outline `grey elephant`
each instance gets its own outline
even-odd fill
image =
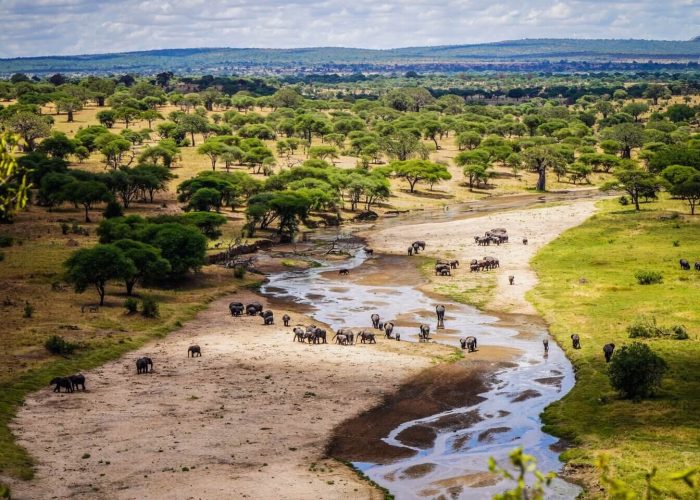
[[[469,351],[467,352],[472,352],[476,351],[477,347],[477,341],[476,337],[472,336],[468,336],[468,337],[460,339],[460,344],[462,349],[466,349]]]
[[[199,357],[202,355],[200,346],[198,345],[190,345],[188,349],[188,357],[195,357],[195,355]]]
[[[231,302],[229,305],[229,309],[232,316],[237,317],[242,315],[245,309],[244,305],[242,303],[238,302]]]
[[[385,337],[391,339],[394,337],[392,335],[394,327],[394,323],[390,322],[384,323],[384,327]]]
[[[607,363],[609,363],[613,355],[615,347],[615,343],[609,343],[603,346],[603,350],[606,362]]]
[[[445,306],[441,304],[436,305],[437,324],[437,328],[444,328]]]
[[[581,348],[580,343],[580,338],[578,334],[572,334],[571,337],[572,341],[572,345],[574,349],[579,349]]]
[[[259,314],[263,319],[264,323],[262,324],[266,325],[270,325],[274,324],[274,315],[273,311],[269,310],[265,310],[267,311],[261,312]]]
[[[247,305],[245,310],[247,315],[252,316],[258,315],[263,309],[263,305],[258,302],[254,302],[252,303]]]
[[[74,392],[73,385],[68,377],[56,377],[51,380],[50,385],[55,385],[53,392],[60,392],[61,388],[63,388],[67,391],[64,392]]]
[[[284,314],[282,318],[283,322],[285,327],[288,327],[290,322],[291,318],[288,314]]]
[[[371,315],[371,320],[374,328],[377,329],[379,328],[380,316],[377,314],[375,313]]]
[[[85,384],[85,376],[82,374],[78,373],[70,376],[67,378],[70,380],[72,387],[74,391],[79,389],[81,386],[83,391],[87,390],[86,389]]]

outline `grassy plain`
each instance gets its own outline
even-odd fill
[[[564,348],[576,371],[577,383],[567,397],[545,409],[544,418],[548,431],[571,440],[573,447],[562,456],[573,465],[591,465],[599,454],[609,454],[615,474],[638,491],[642,490],[646,472],[658,467],[660,484],[665,489],[673,486],[667,474],[700,464],[700,305],[700,272],[680,270],[679,258],[687,258],[691,263],[700,261],[700,218],[688,216],[686,204],[665,198],[661,202],[645,204],[640,212],[621,206],[613,199],[600,202],[600,211],[583,224],[566,232],[539,252],[532,262],[540,281],[529,297],[549,324],[551,333]],[[685,325],[690,335],[690,340],[646,340],[648,344],[668,362],[670,368],[660,391],[654,398],[638,402],[619,399],[609,384],[602,349],[603,344],[614,342],[618,348],[631,342],[625,328],[639,316],[654,317],[662,326]],[[663,284],[644,286],[637,284],[634,274],[638,269],[663,272]],[[582,348],[574,351],[570,338],[572,332],[580,335]],[[596,479],[589,475],[588,486],[593,486]]]

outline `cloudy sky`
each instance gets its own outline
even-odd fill
[[[346,0],[299,0],[295,2],[279,0],[0,0],[0,57],[95,53],[170,48],[201,47],[257,47],[280,48],[320,46],[338,46],[378,48],[487,42],[512,39],[553,37],[602,38],[688,39],[700,34],[700,0]]]

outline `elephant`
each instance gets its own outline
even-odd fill
[[[290,322],[291,318],[288,314],[284,314],[282,318],[283,322],[285,327],[288,327]]]
[[[510,285],[514,285],[514,283],[515,277],[512,275],[511,274],[508,278],[509,282]]]
[[[571,336],[573,348],[575,349],[579,349],[581,348],[580,343],[580,338],[578,334],[572,334]]]
[[[345,276],[349,275],[349,269],[344,268],[340,268],[342,269],[339,269],[338,274],[341,275]]]
[[[695,262],[694,265],[694,267],[696,271],[700,271],[700,262]]]
[[[55,385],[53,392],[60,392],[60,388],[65,388],[67,392],[74,392],[73,386],[70,378],[66,377],[56,377],[51,380],[50,385]]]
[[[395,340],[398,341],[400,341],[400,333],[397,333],[395,336]]]
[[[384,324],[384,327],[385,337],[391,339],[393,338],[392,333],[393,333],[394,325],[392,322],[388,322]]]
[[[682,270],[690,270],[690,266],[689,262],[685,259],[680,259],[679,263]]]
[[[314,332],[313,333],[314,336],[313,341],[315,343],[321,343],[326,344],[327,342],[327,334],[326,330],[318,328],[315,328]]]
[[[364,247],[363,249],[366,255],[373,255],[374,251],[373,249],[368,247]]]
[[[86,390],[85,383],[85,376],[82,374],[78,373],[70,376],[67,378],[70,380],[73,390],[78,390],[79,387],[81,387],[84,392]]]
[[[527,245],[528,243],[528,238],[526,237],[525,236],[522,240],[523,245]]]
[[[609,343],[603,346],[603,350],[606,362],[607,363],[609,363],[613,355],[614,350],[615,348],[615,344],[613,343]]]
[[[273,311],[269,310],[267,310],[263,312],[262,311],[258,314],[263,318],[264,322],[263,325],[270,325],[274,324],[274,315]]]
[[[444,328],[444,321],[445,311],[446,309],[444,305],[440,304],[438,304],[435,309],[436,311],[438,328]]]
[[[338,337],[343,337],[347,343],[354,343],[354,334],[350,328],[343,328],[338,329],[334,335],[331,340],[335,340],[337,341]]]
[[[417,255],[419,253],[418,250],[420,247],[420,250],[424,251],[426,247],[426,245],[424,241],[414,241],[412,244],[414,251]]]
[[[460,344],[462,349],[463,349],[467,348],[468,352],[472,352],[476,351],[477,347],[477,341],[476,337],[472,336],[468,336],[468,337],[460,339]]]
[[[255,303],[248,304],[246,307],[246,314],[250,316],[254,316],[260,314],[258,313],[262,312],[263,308],[262,304],[261,304],[257,302],[253,302]]]
[[[232,302],[229,304],[229,308],[231,315],[232,316],[237,317],[242,315],[245,309],[243,304],[239,302]]]
[[[375,313],[371,315],[371,320],[374,328],[377,329],[379,328],[380,316],[377,314]]]
[[[378,323],[378,329],[383,331],[384,329],[384,322],[380,320]]]
[[[459,261],[457,260],[453,260],[449,261],[449,264],[452,269],[455,269],[459,267]]]
[[[370,344],[374,343],[376,344],[375,334],[370,332],[364,331],[364,330],[358,333],[358,339],[359,339],[361,343],[370,343]]]
[[[334,340],[335,338],[337,344],[343,345],[347,345],[349,340],[348,339],[345,334],[337,334],[334,336]]]
[[[153,363],[150,357],[141,357],[136,360],[137,374],[149,373],[149,366],[151,373],[153,370]]]
[[[548,339],[543,339],[543,341],[544,353],[547,354],[549,349],[549,343]]]
[[[439,275],[438,274],[442,276],[446,275],[450,275],[450,266],[446,264],[436,264],[435,267],[435,275]]]
[[[188,349],[188,357],[195,357],[196,354],[199,358],[202,355],[200,346],[198,345],[191,345]]]
[[[419,328],[420,329],[419,336],[419,341],[425,341],[429,340],[430,327],[426,324],[421,324]]]
[[[293,336],[293,341],[297,341],[302,342],[304,341],[304,336],[307,332],[302,328],[297,326],[293,328],[294,338]]]
[[[409,248],[408,246],[407,252],[409,256],[412,256],[413,254],[413,248],[411,245]]]

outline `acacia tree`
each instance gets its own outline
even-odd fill
[[[394,162],[390,165],[397,177],[405,179],[409,184],[411,193],[414,193],[416,184],[423,180],[429,181],[431,185],[441,181],[451,179],[451,175],[446,166],[426,160],[413,159],[415,160],[410,160]]]
[[[51,131],[51,125],[50,118],[27,111],[19,111],[6,120],[6,125],[8,129],[18,135],[24,140],[25,148],[28,151],[34,151],[36,140],[40,138],[47,137]]]
[[[669,191],[672,195],[684,200],[688,203],[692,215],[695,215],[695,209],[700,199],[700,171],[692,167],[677,165],[673,165],[666,168],[661,172],[661,176],[669,183]]]
[[[128,260],[134,265],[135,272],[131,274],[125,274],[123,277],[128,295],[132,296],[134,287],[138,283],[156,283],[161,282],[166,279],[171,270],[170,264],[166,259],[162,258],[160,250],[152,246],[145,243],[128,239],[123,239],[115,242],[114,246],[120,249]]]
[[[614,174],[615,180],[607,183],[601,186],[601,190],[605,191],[621,189],[627,192],[635,205],[636,210],[640,211],[639,197],[647,193],[655,193],[659,191],[662,185],[661,180],[654,174],[639,168],[632,162],[628,162],[615,169]]]
[[[381,143],[381,147],[388,156],[399,161],[405,161],[413,157],[418,156],[422,157],[427,156],[427,152],[424,146],[416,135],[406,130],[400,130],[382,139]]]
[[[546,191],[546,173],[548,169],[554,169],[564,164],[564,158],[550,146],[546,145],[530,147],[521,153],[521,160],[526,167],[538,174],[538,179],[536,185],[536,190],[541,191]]]
[[[85,181],[75,180],[63,188],[65,199],[77,205],[79,204],[83,206],[85,211],[85,223],[91,222],[89,216],[89,211],[95,203],[111,201],[112,196],[106,185],[100,182],[94,181]]]
[[[111,244],[99,244],[92,248],[79,250],[72,254],[64,264],[67,270],[66,275],[66,280],[74,285],[76,293],[83,293],[90,285],[95,286],[100,298],[100,305],[103,305],[107,282],[111,280],[124,280],[136,274],[137,270],[133,263],[126,257],[123,251]]]
[[[603,131],[603,136],[608,139],[614,140],[619,143],[621,159],[631,159],[631,149],[642,146],[644,141],[644,131],[639,125],[630,123],[621,123]]]

